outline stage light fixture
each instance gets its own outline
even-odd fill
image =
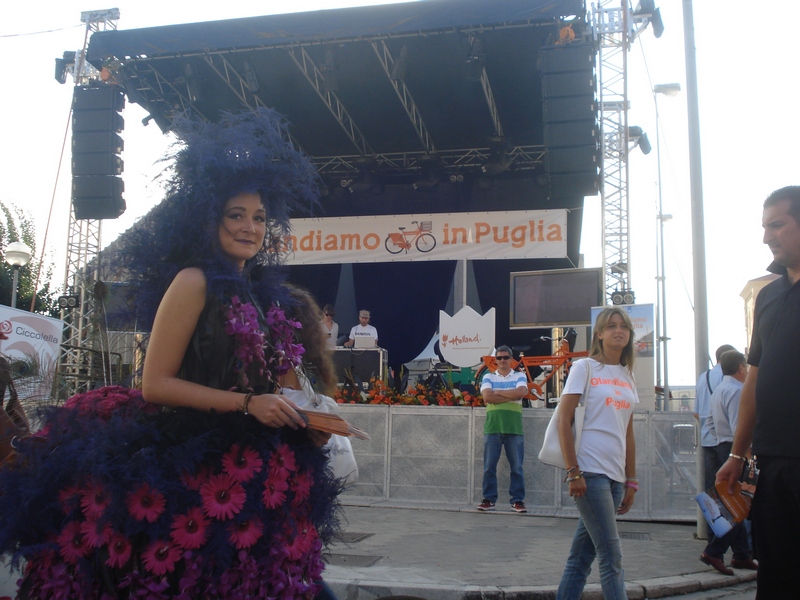
[[[396,61],[394,62],[391,73],[391,79],[395,81],[404,80],[408,66],[408,49],[407,45],[403,45]]]
[[[63,310],[74,309],[80,307],[80,296],[76,294],[72,294],[68,295],[63,295],[58,297],[57,300],[58,307]]]
[[[184,68],[184,77],[189,100],[192,102],[197,102],[200,97],[200,93],[198,85],[198,77],[191,64],[187,63]]]
[[[628,129],[628,134],[629,140],[634,143],[634,147],[638,146],[642,152],[646,155],[650,153],[652,149],[652,147],[646,134],[640,126],[630,126]]]
[[[417,160],[417,164],[420,168],[420,176],[413,182],[412,187],[416,190],[426,191],[431,190],[437,187],[444,175],[443,171],[444,167],[440,158],[435,155],[426,155]]]
[[[472,37],[470,44],[470,49],[466,63],[467,65],[467,75],[469,79],[476,80],[480,80],[483,74],[486,56],[484,52],[483,41],[478,37]]]
[[[612,293],[611,298],[612,304],[616,306],[620,305],[624,305],[635,304],[635,293],[633,290],[625,289],[623,290],[616,290]]]
[[[610,265],[610,269],[612,273],[619,274],[624,274],[628,273],[628,264],[624,262],[618,262]]]
[[[659,39],[663,34],[665,29],[660,12],[660,8],[655,8],[655,0],[641,0],[632,13],[633,21],[642,25],[637,31],[637,35],[646,28],[648,24],[652,25],[654,36]]]
[[[487,162],[481,167],[481,171],[489,175],[497,175],[507,170],[513,162],[514,158],[510,153],[513,147],[507,138],[502,136],[491,136],[489,140],[490,156]]]
[[[334,93],[338,91],[338,81],[337,68],[333,52],[331,50],[327,50],[325,54],[325,59],[323,64],[320,69],[323,78],[322,85],[323,92],[330,93]]]
[[[651,17],[650,21],[653,28],[653,33],[656,38],[660,38],[663,34],[665,29],[663,21],[661,17],[660,8],[656,8]]]
[[[68,70],[75,66],[76,51],[64,51],[62,57],[63,58],[55,58],[55,79],[61,84],[65,84]]]
[[[248,59],[244,59],[244,76],[248,89],[253,93],[257,92],[260,88],[260,87],[256,73]]]

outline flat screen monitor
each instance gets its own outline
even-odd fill
[[[519,272],[511,272],[510,306],[510,329],[521,329],[587,325],[591,325],[591,307],[604,305],[603,294],[603,272],[601,268],[589,269],[565,269]]]

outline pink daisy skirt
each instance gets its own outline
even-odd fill
[[[241,413],[216,414],[188,409],[162,410],[143,401],[140,392],[120,387],[107,387],[73,397],[63,407],[47,410],[42,432],[20,443],[16,457],[0,470],[0,550],[22,573],[19,591],[20,598],[144,598],[227,599],[244,598],[314,598],[323,568],[321,549],[337,531],[339,485],[327,465],[327,456],[310,442],[305,433],[272,429]]]

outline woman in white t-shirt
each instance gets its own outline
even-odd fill
[[[598,561],[603,596],[607,600],[626,599],[621,546],[615,515],[625,514],[631,508],[638,485],[636,477],[635,450],[632,414],[638,399],[632,373],[634,354],[633,326],[626,311],[616,306],[603,309],[596,319],[589,358],[573,364],[561,399],[559,431],[563,456],[568,467],[566,480],[580,514],[577,528],[557,595],[558,600],[576,600],[580,598],[595,557]],[[586,409],[579,450],[575,451],[571,425],[577,405],[586,387],[587,377],[591,378],[585,405]]]

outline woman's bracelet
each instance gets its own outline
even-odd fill
[[[625,482],[625,487],[635,489],[633,490],[638,491],[639,487],[637,482],[629,480]]]
[[[577,464],[573,466],[568,468],[566,471],[567,475],[568,474],[579,468],[579,467]]]
[[[568,477],[564,480],[569,483],[583,478],[584,477],[580,474],[579,474],[572,477]]]
[[[745,463],[749,460],[746,457],[731,453],[730,452],[729,457],[741,460],[741,461]]]
[[[249,403],[254,394],[253,392],[248,392],[245,396],[242,406],[241,410],[245,415],[249,415],[249,413],[248,409]]]
[[[626,482],[629,482],[638,483],[638,478],[635,477],[631,477],[626,479]]]

